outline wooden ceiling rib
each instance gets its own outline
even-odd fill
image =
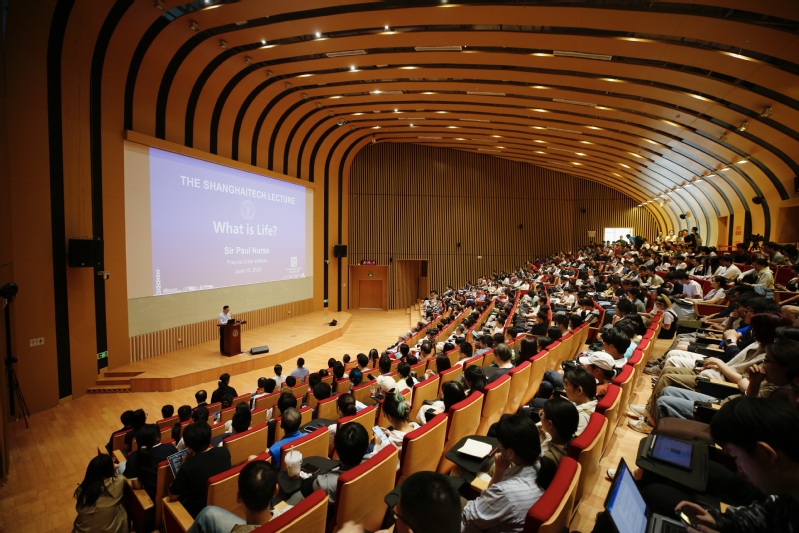
[[[636,5],[621,0],[602,3],[454,2],[349,1],[332,7],[324,0],[303,3],[205,0],[190,3],[166,2],[168,13],[136,3],[125,13],[110,43],[120,38],[137,43],[138,54],[118,56],[128,63],[128,123],[135,130],[309,180],[340,171],[368,141],[415,143],[485,153],[572,174],[616,188],[679,225],[676,215],[688,209],[712,217],[750,209],[747,199],[756,194],[786,200],[785,183],[799,172],[795,154],[799,153],[799,3],[752,0],[672,0]],[[612,56],[610,60],[554,56],[556,50]],[[462,46],[460,51],[414,51],[417,46]],[[719,176],[689,187],[684,184],[713,171]],[[670,191],[673,201],[662,207],[651,200]],[[326,53],[363,50],[357,55],[329,58]],[[748,156],[750,163],[733,164]],[[760,116],[770,106],[772,116]],[[716,172],[733,163],[731,171]],[[746,132],[736,131],[746,121]]]

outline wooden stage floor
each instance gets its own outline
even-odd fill
[[[218,339],[117,367],[104,373],[104,378],[113,380],[130,378],[130,392],[160,392],[173,391],[216,379],[223,373],[235,375],[269,367],[298,357],[313,349],[339,338],[347,331],[353,316],[347,312],[318,311],[254,329],[242,328],[241,340],[242,354],[229,357],[220,354]],[[268,354],[253,355],[248,354],[249,348],[268,345],[270,349]],[[334,318],[337,322],[336,326],[328,325]],[[97,382],[102,385],[104,379]]]

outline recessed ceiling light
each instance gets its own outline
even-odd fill
[[[548,87],[546,86],[538,85],[534,85],[536,86],[531,86],[531,88],[538,89],[548,89]]]
[[[540,140],[536,139],[538,140],[534,140],[535,143],[539,143],[543,144],[547,142],[548,141]]]
[[[531,126],[532,129],[541,130],[546,130],[546,128],[545,127],[537,126]]]
[[[317,31],[315,34],[316,39],[317,38],[320,38],[321,37],[321,33]]]
[[[580,141],[581,145],[582,144],[590,145],[595,144],[589,141]]]
[[[584,153],[579,152],[575,152],[576,155],[581,156],[586,156],[586,154]]]
[[[571,162],[573,165],[580,166],[583,164],[579,162]]]
[[[264,39],[262,39],[261,42],[262,45],[266,45],[267,43],[268,42]]]
[[[453,125],[451,125],[446,127],[449,129],[458,129],[458,127]]]
[[[533,153],[545,155],[547,153],[544,151],[536,151]]]
[[[541,113],[545,113],[549,111],[548,110],[540,108],[534,108],[530,110],[532,111]]]
[[[492,135],[493,138],[502,138],[502,136],[498,135]]]
[[[602,128],[594,126],[589,126],[585,126],[589,129],[596,130],[602,130]]]
[[[350,67],[350,71],[355,71],[357,70],[355,65],[351,65]]]
[[[538,57],[552,57],[553,55],[554,54],[546,53],[533,53],[530,55]]]
[[[373,126],[372,129],[379,129],[382,127],[378,125],[379,126]]]
[[[390,29],[391,28],[387,25],[385,25],[384,28],[384,30],[389,31]]]
[[[619,165],[625,168],[630,169],[631,169],[631,167],[623,163],[619,163]]]

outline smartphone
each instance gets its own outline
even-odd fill
[[[694,518],[681,510],[675,510],[675,515],[676,513],[678,519],[685,525],[694,529],[697,529],[697,524]]]
[[[375,426],[371,429],[373,429],[374,434],[378,437],[381,442],[384,442],[387,438],[386,434],[383,431],[379,426]]]
[[[317,474],[320,470],[320,468],[309,463],[305,462],[304,461],[301,467],[301,471],[307,473],[305,474],[313,475]]]
[[[303,430],[304,433],[311,433],[315,431],[321,427],[322,426],[310,425],[308,426],[306,426]]]

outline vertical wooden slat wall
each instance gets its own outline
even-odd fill
[[[133,362],[156,356],[160,354],[185,348],[216,339],[219,335],[216,318],[209,320],[130,337],[130,361]],[[247,322],[243,329],[255,328],[274,323],[312,312],[313,308],[313,299],[308,299],[286,304],[244,312],[236,313],[236,318]]]
[[[588,230],[596,230],[596,240],[601,239],[605,227],[633,227],[636,234],[652,239],[659,231],[654,217],[630,197],[601,184],[566,174],[515,161],[457,150],[402,143],[379,143],[363,148],[352,162],[350,190],[349,260],[353,265],[364,259],[375,260],[380,264],[393,264],[395,274],[399,259],[427,260],[430,289],[443,289],[448,283],[456,286],[492,271],[512,268],[533,257],[576,248],[588,242]],[[395,298],[394,274],[389,289],[389,308],[406,307],[406,297]]]

